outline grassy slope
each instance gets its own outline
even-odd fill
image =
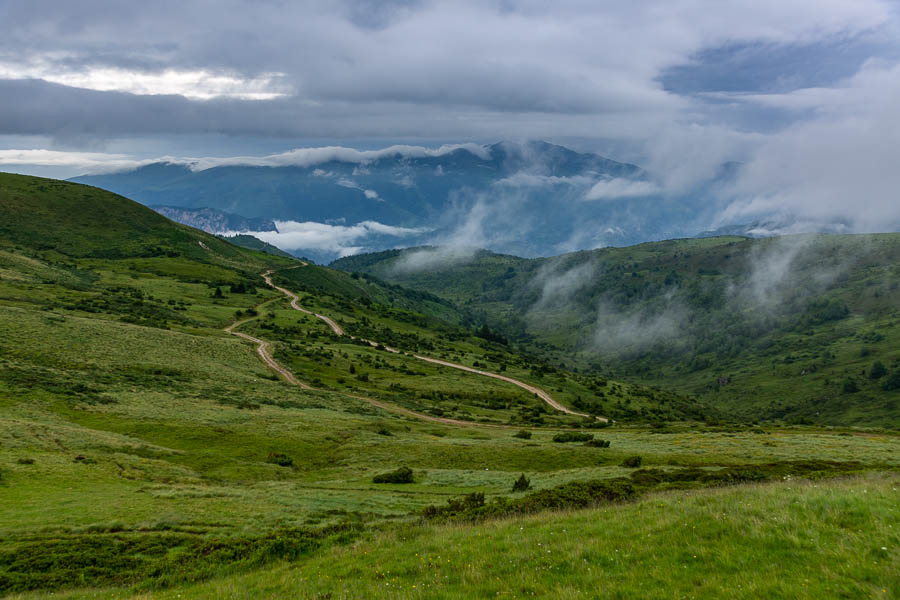
[[[41,239],[24,236],[0,250],[0,441],[0,487],[4,500],[0,518],[0,580],[23,556],[45,562],[25,568],[38,579],[20,585],[53,588],[96,582],[129,584],[149,575],[142,562],[200,552],[181,577],[201,579],[252,564],[235,554],[206,559],[206,543],[233,553],[285,528],[351,523],[370,531],[462,493],[481,492],[492,498],[509,496],[512,480],[525,471],[538,491],[576,480],[619,477],[632,471],[620,466],[624,457],[640,453],[648,466],[698,465],[706,467],[803,459],[854,460],[880,469],[896,464],[896,441],[893,437],[842,435],[838,432],[774,428],[769,432],[685,427],[665,435],[621,428],[596,433],[613,443],[606,449],[551,442],[554,431],[535,430],[531,440],[516,439],[508,429],[450,427],[397,416],[341,393],[351,387],[423,410],[444,407],[475,420],[519,420],[521,410],[496,407],[492,401],[515,393],[507,384],[436,371],[424,377],[399,371],[403,358],[330,337],[324,325],[288,309],[283,296],[263,287],[232,294],[228,284],[260,284],[257,271],[286,264],[281,259],[231,247],[190,254],[206,234],[189,230],[186,246],[180,243],[183,227],[164,224],[146,237],[135,232],[117,259],[98,253],[87,224],[57,247],[73,248],[71,257],[46,248]],[[512,373],[573,395],[586,380],[564,372],[531,372],[542,363],[522,358],[472,336],[453,307],[429,297],[319,268],[304,267],[283,272],[283,283],[303,293],[304,302],[352,327],[357,321],[381,332],[432,339],[442,352],[461,361],[502,361]],[[244,327],[276,342],[277,354],[304,380],[322,379],[326,390],[306,392],[278,381],[261,364],[250,345],[221,331],[236,315],[262,303],[261,316]],[[374,485],[372,476],[400,465],[409,465],[416,475],[414,484]],[[450,403],[428,396],[429,385],[458,395]],[[349,378],[349,361],[371,375],[368,383]],[[177,255],[145,255],[162,239]],[[269,460],[270,453],[288,454],[294,465],[280,467]],[[41,210],[68,205],[64,199],[33,203]],[[125,200],[103,194],[94,201],[111,203],[108,212]],[[97,561],[90,569],[66,570],[77,560]],[[17,181],[14,191],[46,180]],[[621,386],[628,397],[640,387]]]
[[[689,493],[658,494],[634,504],[570,513],[555,513],[476,525],[414,526],[325,551],[310,559],[152,594],[134,594],[135,598],[410,598],[539,597],[552,598],[661,598],[684,597],[773,598],[898,597],[900,590],[896,574],[900,568],[897,476],[886,476],[827,482],[756,485]],[[119,590],[93,590],[59,595],[64,598],[122,597]]]
[[[280,249],[273,245],[263,241],[251,235],[235,235],[225,237],[226,240],[235,245],[242,247],[261,251],[273,255],[285,257],[291,257],[292,255]]]
[[[668,241],[623,248],[610,248],[535,261],[481,252],[473,261],[426,272],[411,272],[396,268],[405,257],[397,251],[341,259],[334,265],[345,270],[369,272],[385,279],[452,299],[542,356],[700,397],[704,403],[740,420],[798,419],[821,423],[900,426],[899,391],[882,389],[885,379],[871,379],[867,374],[878,360],[892,373],[900,373],[900,306],[897,291],[900,280],[900,233],[865,236],[804,236],[759,240],[720,238]],[[579,284],[559,293],[567,274],[577,274]],[[858,392],[844,390],[847,379],[852,379]],[[555,281],[557,294],[547,293]]]

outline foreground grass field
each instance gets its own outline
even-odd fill
[[[351,544],[335,546],[298,561],[281,563],[258,571],[222,576],[204,583],[150,593],[95,589],[53,596],[61,598],[394,598],[486,598],[490,597],[605,598],[900,598],[900,479],[895,475],[871,475],[836,481],[793,481],[710,490],[656,494],[636,503],[568,513],[556,513],[469,525],[410,525],[362,537]]]

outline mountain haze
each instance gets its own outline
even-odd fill
[[[466,145],[430,150],[411,146],[364,152],[343,148],[302,149],[258,159],[207,159],[182,163],[154,163],[131,171],[78,177],[73,180],[98,186],[150,205],[164,205],[192,211],[207,207],[248,217],[288,223],[278,227],[280,234],[260,232],[258,237],[283,249],[319,259],[434,240],[444,243],[470,244],[527,256],[556,254],[568,250],[693,235],[708,226],[716,205],[709,186],[677,197],[665,196],[650,176],[637,166],[543,142],[503,142],[485,146]]]

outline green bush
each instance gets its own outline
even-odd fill
[[[633,468],[639,468],[642,464],[642,457],[639,455],[633,455],[625,458],[622,463],[622,467]]]
[[[874,380],[882,377],[887,374],[887,370],[884,364],[879,361],[875,361],[870,369],[868,374],[869,378]]]
[[[21,458],[17,459],[17,463],[23,465],[30,465],[35,463],[35,459],[28,457],[23,457],[25,458]]]
[[[514,483],[512,487],[512,492],[518,492],[527,491],[530,487],[530,480],[522,473],[518,479]]]
[[[854,393],[859,391],[859,387],[854,379],[847,377],[842,384],[842,391],[845,393]]]
[[[554,510],[583,508],[600,504],[631,499],[635,497],[636,492],[631,482],[623,478],[579,482],[572,482],[553,488],[532,492],[521,498],[510,500],[504,497],[497,498],[489,503],[485,503],[483,493],[470,494],[460,499],[452,499],[444,506],[439,507],[432,505],[426,508],[423,514],[426,519],[478,521],[490,518],[537,513],[544,510]]]
[[[393,471],[376,475],[372,478],[374,483],[397,483],[402,484],[414,482],[413,473],[411,469],[405,466],[403,466]]]
[[[552,439],[553,442],[561,443],[578,442],[587,442],[593,439],[593,434],[576,432],[564,432],[555,435]]]
[[[531,439],[532,435],[531,431],[525,430],[521,430],[519,431],[513,435],[513,437],[521,439]]]
[[[361,525],[346,523],[318,530],[297,528],[279,529],[261,535],[208,537],[178,533],[149,531],[138,536],[119,535],[113,530],[110,535],[90,535],[23,541],[8,549],[0,549],[0,595],[31,590],[50,590],[64,587],[87,586],[97,587],[138,585],[145,589],[165,588],[183,582],[195,583],[235,568],[252,568],[276,561],[291,561],[310,554],[325,545],[346,543],[357,537],[362,530]]]
[[[900,369],[897,369],[882,382],[881,388],[886,391],[890,391],[900,389]]]
[[[604,448],[608,448],[610,445],[610,441],[606,440],[594,439],[586,441],[585,445],[591,447]]]
[[[293,462],[292,458],[285,454],[276,452],[270,452],[267,458],[267,462],[273,464],[284,467],[289,467],[293,466]]]

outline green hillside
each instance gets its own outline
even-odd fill
[[[0,223],[0,243],[43,251],[54,251],[71,258],[127,258],[182,257],[201,262],[224,263],[235,260],[254,267],[263,266],[265,262],[212,235],[173,222],[144,206],[101,189],[62,181],[4,173],[0,173],[0,208],[4,217]]]
[[[608,529],[616,544],[647,528],[661,532],[632,550],[646,560],[652,547],[657,573],[672,572],[684,557],[672,523],[733,509],[739,492],[760,512],[799,501],[820,511],[806,518],[800,509],[777,513],[825,544],[846,527],[824,503],[837,502],[853,527],[853,537],[831,554],[800,552],[792,559],[829,574],[822,586],[836,585],[836,564],[850,590],[874,590],[892,570],[894,539],[870,542],[884,531],[886,495],[900,463],[893,431],[786,425],[721,425],[719,413],[685,394],[584,370],[571,360],[523,351],[473,312],[433,293],[243,248],[164,219],[123,198],[83,186],[5,175],[0,178],[0,212],[8,214],[0,246],[0,593],[36,597],[220,596],[325,597],[380,595],[386,582],[409,584],[399,596],[426,596],[421,561],[439,555],[450,559],[440,593],[453,598],[500,591],[556,595],[557,590],[616,575],[600,557],[603,544],[553,546],[554,566],[532,580],[519,568],[473,561],[504,550],[484,542],[483,531],[529,531],[523,543],[543,551],[559,528],[582,531],[599,540]],[[728,570],[747,556],[716,529],[702,526],[692,539],[732,553],[709,590],[712,595],[736,582]],[[754,524],[759,549],[781,547],[786,536]],[[563,575],[563,566],[593,559],[604,569]],[[309,314],[293,308],[288,295],[265,284],[263,272],[297,301]],[[788,571],[794,565],[773,549],[769,561]],[[544,391],[563,409],[584,412],[586,417],[556,409],[532,390]],[[636,588],[637,579],[618,577],[620,595]],[[688,589],[696,577],[669,579],[679,589]],[[511,588],[495,588],[492,577],[509,579]],[[797,581],[785,583],[784,594],[803,589]],[[793,487],[810,478],[822,489]],[[753,512],[735,530],[747,531]]]
[[[370,273],[387,280],[453,300],[531,352],[593,372],[658,386],[698,397],[708,408],[720,410],[730,418],[751,421],[785,420],[900,427],[900,234],[857,235],[799,236],[766,239],[716,238],[669,241],[575,253],[549,259],[526,259],[480,252],[470,261],[409,271],[410,255],[423,250],[395,251],[340,259],[333,266],[350,271]]]
[[[240,235],[229,236],[224,238],[229,242],[240,247],[258,250],[273,255],[285,257],[292,257],[292,255],[278,248],[251,235],[246,235],[242,234]]]

